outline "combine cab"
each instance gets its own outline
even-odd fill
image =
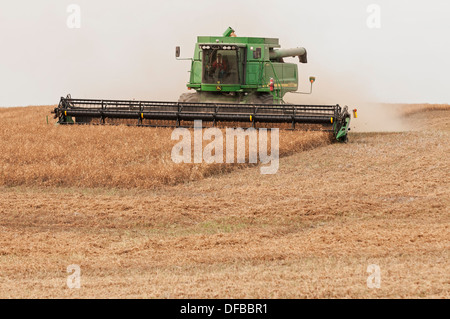
[[[237,126],[250,127],[268,126],[289,129],[296,129],[300,128],[330,130],[338,141],[346,141],[351,117],[346,106],[332,105],[296,105],[284,103],[283,98],[286,93],[311,94],[315,77],[310,77],[310,92],[298,92],[298,71],[297,64],[284,62],[285,57],[298,57],[300,63],[307,63],[307,51],[303,48],[281,49],[277,38],[236,37],[229,27],[221,37],[199,36],[196,44],[193,58],[180,59],[180,48],[176,47],[176,58],[180,60],[191,60],[190,79],[186,87],[196,92],[182,94],[177,102],[73,99],[69,96],[62,98],[54,112],[59,124],[93,124],[124,123],[142,126],[192,126],[195,120],[201,120],[215,126]]]
[[[283,58],[288,57],[298,57],[301,63],[307,63],[307,53],[304,48],[280,49],[279,40],[274,38],[234,37],[229,35],[235,33],[229,27],[222,37],[198,36],[193,58],[183,59],[192,61],[188,89],[194,89],[196,93],[181,95],[180,102],[216,102],[254,104],[284,104],[283,97],[287,92],[295,92],[298,88],[298,72],[297,63],[284,63]],[[180,51],[178,46],[175,54],[179,59]],[[310,77],[311,86],[315,79]]]

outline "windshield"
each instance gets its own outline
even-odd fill
[[[213,49],[207,50],[203,49],[203,83],[214,84],[239,84],[238,65],[238,50],[227,50]]]

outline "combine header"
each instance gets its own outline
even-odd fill
[[[136,120],[132,122],[128,121],[127,124],[142,126],[164,126],[187,127],[192,126],[192,121],[199,120],[211,123],[211,126],[232,125],[240,123],[257,128],[259,124],[285,124],[282,128],[291,129],[297,129],[296,124],[318,124],[322,126],[331,128],[337,140],[342,141],[346,140],[350,116],[346,107],[342,108],[338,105],[333,106],[319,105],[292,105],[288,104],[278,105],[256,104],[247,105],[224,103],[180,102],[162,102],[115,100],[103,100],[73,99],[69,96],[62,99],[54,112],[59,119],[58,124],[106,124],[108,119],[115,119]]]
[[[331,131],[338,141],[346,142],[351,117],[346,106],[332,105],[303,105],[285,104],[283,100],[284,95],[289,92],[293,93],[310,94],[315,78],[310,76],[311,89],[308,93],[298,92],[298,73],[297,64],[283,62],[285,57],[298,56],[300,63],[307,63],[307,54],[305,48],[279,49],[278,39],[238,37],[234,36],[234,31],[229,27],[221,37],[199,37],[194,52],[194,58],[180,60],[191,60],[190,80],[187,86],[189,90],[193,89],[196,93],[186,93],[181,95],[178,102],[115,100],[72,99],[70,95],[62,99],[54,112],[59,124],[103,124],[120,122],[140,126],[192,126],[195,120],[201,120],[215,126],[231,126],[260,127],[266,125],[288,129],[311,128]],[[177,46],[175,56],[179,59],[180,50]]]

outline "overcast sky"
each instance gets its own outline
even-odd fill
[[[180,44],[182,56],[192,57],[197,35],[221,35],[228,26],[234,27],[238,36],[278,37],[284,48],[303,46],[308,50],[308,65],[299,65],[301,89],[308,90],[308,76],[317,76],[313,97],[299,97],[301,101],[321,101],[344,104],[352,95],[375,102],[450,103],[450,0],[380,0],[264,1],[168,0],[164,1],[48,0],[0,0],[0,106],[57,104],[61,96],[71,93],[73,97],[83,98],[162,100],[177,100],[179,95],[185,92],[190,62],[174,60],[174,47]],[[72,13],[67,11],[69,4],[77,4],[81,10],[81,28],[69,28],[67,23]],[[375,22],[371,4],[377,4],[380,10],[379,28],[368,28]],[[299,60],[287,59],[286,63]]]

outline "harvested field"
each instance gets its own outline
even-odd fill
[[[328,137],[319,135],[316,143],[312,137],[321,132],[291,132],[279,141],[283,156],[277,175],[261,175],[257,167],[229,168],[193,175],[194,164],[181,173],[169,164],[165,166],[158,152],[170,152],[170,133],[163,130],[123,127],[56,127],[45,123],[47,107],[21,108],[0,110],[1,131],[0,242],[0,298],[360,298],[449,298],[450,206],[450,110],[449,106],[422,112],[430,106],[424,105],[403,117],[414,129],[408,132],[380,133],[350,133],[348,144],[329,143]],[[81,269],[81,289],[67,288],[67,265],[78,264]],[[368,268],[373,263],[381,269],[381,287],[372,289],[367,286]]]
[[[448,111],[449,109],[449,105],[445,104],[410,104],[408,105],[397,105],[397,109],[400,115],[406,116],[413,115],[420,113],[426,113],[432,111]]]

